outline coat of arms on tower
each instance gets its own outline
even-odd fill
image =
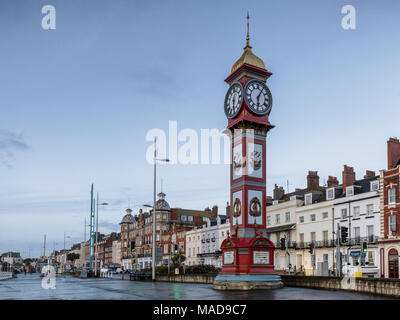
[[[262,156],[261,152],[257,151],[254,151],[250,153],[250,163],[251,167],[255,170],[259,170],[261,168],[262,164]]]
[[[243,165],[242,160],[242,156],[240,152],[236,152],[233,157],[233,168],[235,172],[237,172],[241,169]]]

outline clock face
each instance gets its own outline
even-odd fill
[[[238,113],[242,104],[243,98],[243,91],[242,86],[238,83],[233,83],[226,94],[224,107],[225,113],[228,118],[232,118],[236,116]]]
[[[245,100],[247,105],[255,114],[260,115],[264,115],[268,114],[271,110],[272,106],[272,97],[271,93],[269,89],[263,81],[257,79],[253,79],[248,82],[245,87]]]

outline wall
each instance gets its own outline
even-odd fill
[[[188,275],[157,275],[156,278],[157,281],[174,282],[196,283],[214,284],[213,283],[216,276],[217,275],[211,274],[192,274]]]
[[[369,278],[355,279],[355,288],[346,288],[342,281],[342,278],[334,277],[313,277],[295,276],[281,275],[281,278],[285,286],[296,287],[302,287],[318,289],[335,290],[339,290],[354,291],[362,293],[376,294],[400,297],[400,280],[394,279],[379,279]]]

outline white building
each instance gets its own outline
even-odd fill
[[[213,265],[216,267],[222,267],[222,258],[220,248],[223,241],[226,237],[230,227],[229,222],[225,216],[218,215],[217,218],[211,218],[205,219],[207,224],[201,228],[194,229],[186,233],[186,258],[185,265],[195,265],[199,264],[208,265]]]
[[[275,269],[278,270],[286,270],[289,266],[289,262],[292,268],[298,269],[300,266],[296,267],[296,251],[293,246],[294,241],[296,241],[296,208],[302,205],[303,201],[295,196],[287,201],[274,200],[271,205],[267,206],[267,236],[274,244],[276,248],[274,255]],[[281,249],[281,244],[280,242],[283,237],[288,245],[288,253],[284,250]]]
[[[334,210],[335,230],[339,227],[346,227],[348,232],[348,241],[344,242],[345,245],[341,246],[341,251],[344,258],[342,263],[350,263],[353,267],[361,263],[363,277],[379,277],[379,259],[378,236],[380,232],[380,206],[379,183],[379,177],[373,175],[364,179],[356,181],[351,185],[346,187],[341,197],[335,200]],[[363,242],[367,244],[367,252],[363,254],[361,247]]]

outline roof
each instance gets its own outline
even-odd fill
[[[126,210],[127,214],[124,216],[120,223],[121,224],[125,223],[129,224],[133,223],[133,219],[134,220],[132,213],[131,215],[132,210],[129,208],[127,209]]]

